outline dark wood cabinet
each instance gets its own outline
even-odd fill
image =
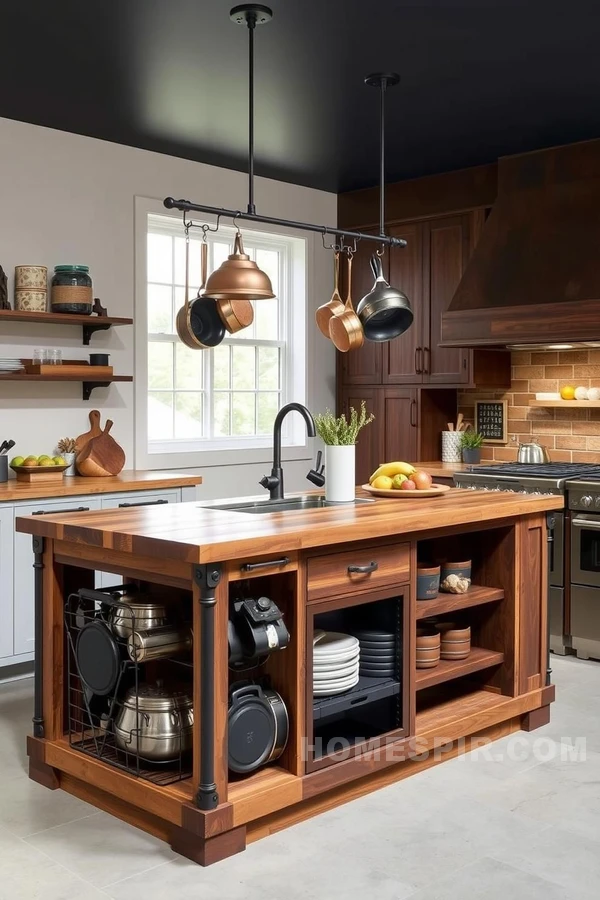
[[[418,393],[416,389],[404,388],[388,388],[383,392],[384,436],[384,453],[382,461],[402,460],[411,461],[418,459]]]
[[[344,384],[377,384],[382,382],[382,344],[366,341],[361,348],[344,354],[339,354],[341,379]],[[359,242],[353,261],[352,272],[352,297],[355,309],[361,298],[371,290],[374,280],[369,261],[372,254],[378,247],[371,242]],[[344,256],[341,260],[341,275],[340,280],[342,297],[346,299],[347,281],[347,270]]]
[[[390,233],[407,241],[406,248],[394,248],[390,251],[387,272],[390,283],[405,293],[410,301],[414,316],[413,324],[404,334],[387,343],[378,345],[382,359],[382,382],[388,384],[405,384],[412,385],[422,382],[423,352],[424,299],[423,284],[423,225],[416,223],[391,227]]]
[[[470,254],[470,216],[466,214],[429,221],[423,224],[423,283],[427,300],[424,304],[425,318],[423,333],[424,354],[423,371],[423,381],[432,384],[467,384],[471,375],[470,365],[472,350],[440,347],[442,314],[447,310],[464,271]]]

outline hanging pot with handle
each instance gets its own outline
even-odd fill
[[[347,294],[343,312],[332,317],[329,322],[329,335],[336,348],[341,352],[347,352],[351,350],[360,348],[364,342],[364,336],[362,324],[353,307],[351,296],[351,286],[352,254],[348,254]]]
[[[254,310],[250,301],[246,300],[225,299],[216,301],[217,309],[219,315],[227,331],[231,334],[236,333],[252,324],[254,317]]]
[[[334,289],[331,299],[325,304],[318,307],[315,314],[315,318],[317,326],[323,335],[328,338],[330,337],[329,330],[329,325],[331,318],[344,312],[344,303],[339,293],[339,251],[336,251],[334,257]]]
[[[206,284],[206,294],[217,300],[244,300],[248,301],[275,298],[270,279],[244,251],[241,232],[238,231],[235,236],[234,251],[220,267],[211,273]]]
[[[375,278],[375,282],[370,292],[363,297],[358,304],[356,312],[362,324],[365,338],[370,341],[377,342],[386,342],[404,333],[412,324],[414,317],[409,301],[404,293],[390,286],[384,277],[381,257],[375,253],[371,258],[371,267]]]
[[[183,307],[179,309],[176,319],[176,327],[179,338],[185,344],[192,349],[209,349],[220,344],[225,335],[225,327],[219,315],[215,299],[203,295],[206,281],[208,250],[207,242],[203,240],[201,246],[201,275],[202,283],[196,298],[189,302],[189,240],[186,236],[186,253],[185,298]]]

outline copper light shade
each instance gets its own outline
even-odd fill
[[[242,300],[251,300],[269,299],[274,297],[270,279],[244,251],[241,232],[237,232],[234,244],[234,251],[222,265],[209,276],[206,286],[206,295],[217,300],[237,299]]]

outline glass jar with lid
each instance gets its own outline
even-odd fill
[[[93,298],[93,288],[88,266],[80,265],[57,265],[54,270],[51,285],[51,312],[56,313],[83,314],[88,315],[92,314]]]

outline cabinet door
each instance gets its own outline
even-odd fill
[[[340,359],[340,375],[343,384],[379,384],[382,380],[382,370],[383,344],[366,341],[360,349],[338,355]],[[371,242],[363,241],[358,244],[357,251],[353,259],[352,270],[352,297],[355,309],[362,297],[370,291],[373,286],[374,279],[370,264],[370,256],[377,250],[378,245]],[[340,293],[345,300],[347,281],[346,258],[342,255],[341,266]]]
[[[13,567],[12,563],[13,557],[13,507],[0,508],[0,660],[13,655]]]
[[[427,319],[424,330],[425,350],[424,381],[437,384],[459,384],[469,382],[469,350],[461,348],[440,348],[442,314],[447,310],[467,264],[470,251],[470,218],[468,214],[432,220],[424,225],[425,263],[425,274],[424,281],[426,295],[424,305]]]
[[[385,423],[383,408],[383,391],[379,388],[343,388],[341,395],[341,411],[347,415],[351,406],[359,411],[362,400],[366,402],[367,412],[375,414],[375,420],[360,433],[356,447],[356,484],[363,484],[367,482],[370,475],[384,459],[384,445]]]
[[[423,225],[416,223],[390,227],[390,234],[407,240],[407,246],[403,248],[394,248],[389,251],[389,281],[392,286],[404,292],[410,301],[414,316],[413,324],[404,334],[383,345],[383,382],[391,384],[416,384],[422,382],[424,365],[423,336]]]
[[[383,416],[385,423],[384,459],[386,462],[400,460],[411,462],[416,461],[418,454],[418,394],[416,390],[397,388],[389,388],[384,391],[383,410]]]
[[[34,653],[34,580],[32,539],[30,535],[14,532],[14,612],[13,627],[15,655]],[[64,502],[42,502],[29,506],[15,507],[15,516],[27,516],[37,514],[65,512],[83,507],[87,509],[100,509],[100,499],[85,497],[74,497]]]

